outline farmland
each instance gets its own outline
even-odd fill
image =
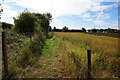
[[[120,37],[119,33],[87,33],[90,34],[102,36],[103,36],[116,37],[116,38]]]
[[[105,36],[101,36],[88,34],[82,33],[59,32],[55,32],[53,33],[53,37],[46,39],[45,43],[42,49],[43,50],[39,49],[39,47],[41,44],[42,43],[38,44],[40,41],[39,42],[39,37],[33,36],[34,44],[29,41],[29,38],[24,36],[25,35],[20,35],[16,33],[13,31],[7,31],[7,41],[8,51],[8,71],[9,69],[8,76],[6,77],[11,78],[78,78],[76,77],[83,78],[87,78],[87,50],[90,49],[91,51],[91,72],[92,78],[119,78],[120,72],[119,70],[120,66],[117,64],[120,64],[120,55],[118,51],[118,38],[111,37]],[[28,47],[32,45],[34,47],[31,49],[32,48]],[[74,59],[75,56],[76,59]]]
[[[115,13],[118,13],[119,3],[117,2],[103,2],[106,0],[99,1],[97,2],[93,0],[80,1],[68,0],[63,1],[61,0],[56,0],[58,1],[53,0],[49,1],[45,0],[44,1],[38,0],[32,1],[34,0],[20,0],[20,5],[17,0],[6,1],[2,0],[0,12],[2,18],[0,24],[1,24],[0,29],[1,32],[0,37],[1,41],[0,42],[1,55],[0,56],[0,77],[4,80],[9,80],[13,79],[17,80],[22,79],[55,80],[70,80],[68,79],[75,80],[97,80],[101,79],[112,80],[120,80],[120,49],[119,42],[120,34],[120,29],[118,29],[119,25],[119,21],[118,19],[120,16]]]
[[[120,55],[118,51],[118,38],[109,37],[105,36],[99,36],[87,34],[81,33],[70,33],[57,32],[53,33],[60,39],[61,39],[61,42],[64,38],[63,44],[64,42],[64,46],[66,46],[67,50],[68,52],[69,50],[69,54],[74,53],[74,55],[76,55],[79,59],[81,64],[82,65],[77,67],[80,67],[79,72],[79,76],[83,78],[87,77],[86,76],[87,59],[87,55],[86,53],[87,49],[90,49],[92,52],[92,71],[91,73],[94,78],[112,78],[119,77],[120,73],[119,69],[120,67],[118,64],[120,64]]]

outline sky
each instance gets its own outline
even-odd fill
[[[1,21],[4,22],[10,23],[14,24],[13,17],[16,17],[22,12],[26,9],[29,11],[33,12],[42,13],[50,12],[52,15],[52,22],[49,24],[53,27],[61,28],[65,26],[66,26],[70,29],[81,29],[83,27],[87,29],[97,28],[98,29],[103,28],[103,29],[107,28],[111,28],[118,29],[118,19],[120,19],[120,16],[118,14],[118,4],[119,0],[5,0],[3,1],[1,0],[2,6],[0,7],[4,9],[3,10],[1,17]]]

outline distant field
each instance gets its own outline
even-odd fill
[[[69,50],[69,54],[74,53],[79,59],[81,63],[80,69],[79,70],[79,74],[81,77],[85,77],[86,75],[87,57],[86,53],[87,49],[91,49],[92,51],[92,74],[94,78],[113,78],[120,77],[120,66],[117,64],[120,64],[120,55],[118,51],[118,38],[111,37],[105,36],[100,36],[88,34],[80,33],[70,33],[58,32],[54,32],[55,35],[62,41],[63,41],[65,47],[66,45],[68,52]]]
[[[91,34],[96,35],[103,36],[116,37],[120,37],[120,34],[118,33],[88,33],[86,34]]]

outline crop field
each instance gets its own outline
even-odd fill
[[[120,34],[118,33],[89,33],[87,34],[92,34],[96,35],[103,36],[115,37],[118,38],[116,37],[120,37]]]
[[[76,67],[79,67],[77,71],[78,71],[78,75],[82,78],[86,78],[87,64],[87,50],[90,49],[91,51],[91,56],[92,54],[91,61],[91,69],[92,67],[91,73],[93,78],[116,78],[120,77],[120,65],[119,67],[120,61],[120,55],[118,49],[118,38],[111,37],[105,36],[101,36],[88,34],[80,33],[70,33],[58,32],[54,32],[55,36],[57,36],[57,37],[61,42],[62,40],[62,44],[66,47],[66,49],[68,52],[68,54],[73,54],[78,58],[80,63],[78,64],[81,64]]]
[[[120,56],[118,46],[118,38],[105,36],[101,36],[88,34],[82,33],[59,32],[50,33],[49,35],[52,35],[52,37],[45,40],[45,42],[41,41],[45,38],[41,38],[41,35],[37,36],[38,35],[33,36],[32,40],[34,41],[30,42],[29,38],[23,35],[18,34],[15,32],[11,30],[10,30],[6,32],[7,34],[7,43],[8,51],[7,49],[8,61],[8,73],[7,78],[87,78],[88,69],[87,58],[87,50],[91,49],[91,70],[90,75],[91,73],[92,78],[120,78],[120,65],[119,67],[120,61]]]

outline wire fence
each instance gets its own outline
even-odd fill
[[[70,57],[73,61],[78,71],[78,76],[80,77],[80,75],[79,74],[80,72],[79,72],[81,68],[81,67],[84,67],[86,69],[86,71],[89,71],[92,76],[91,76],[91,78],[95,78],[94,74],[92,73],[92,71],[88,69],[88,67],[87,68],[85,64],[83,64],[80,62],[80,59],[77,58],[77,56],[74,55],[74,53],[68,53],[69,58]],[[85,71],[85,70],[84,71]]]
[[[95,78],[95,75],[92,72],[91,69],[89,69],[86,64],[82,64],[80,60],[74,53],[71,52],[69,52],[67,54],[69,58],[72,59],[72,60],[75,65],[77,69],[77,72],[78,73],[77,76],[78,78],[81,78],[81,76],[80,76],[80,71],[82,67],[82,69],[85,68],[85,70],[84,70],[86,73],[85,74],[88,74],[89,73],[91,76],[90,76],[91,78]],[[63,43],[65,47],[65,44],[64,41],[65,41],[65,38],[62,38],[63,41]],[[89,76],[87,75],[84,78],[87,78]],[[89,72],[87,73],[87,72]],[[69,51],[69,50],[68,51]],[[86,53],[87,54],[87,53]],[[86,61],[87,62],[87,61]],[[84,72],[83,73],[84,73]]]

